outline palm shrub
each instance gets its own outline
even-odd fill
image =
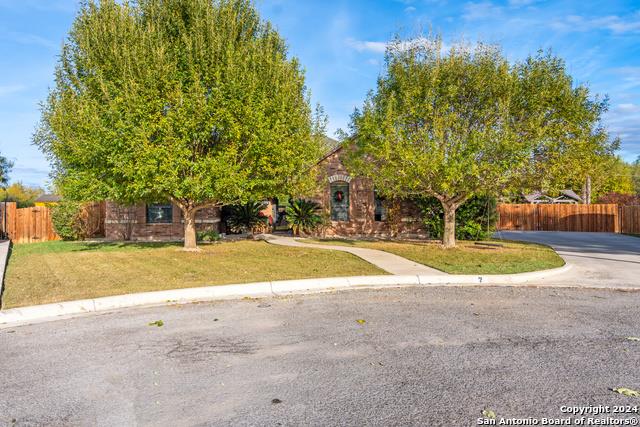
[[[267,218],[262,215],[263,203],[251,200],[246,203],[241,205],[235,205],[231,207],[230,215],[226,223],[233,232],[250,232],[262,225],[266,224]]]
[[[297,199],[291,203],[286,212],[287,220],[296,236],[299,236],[301,231],[304,232],[310,232],[314,230],[322,224],[323,219],[320,213],[321,209],[319,204],[313,201],[301,199]]]

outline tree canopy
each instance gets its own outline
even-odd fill
[[[41,187],[24,185],[22,182],[15,182],[6,188],[0,189],[0,201],[5,200],[16,202],[18,208],[30,207],[34,205],[35,200],[45,192]]]
[[[9,181],[9,174],[14,164],[5,157],[0,155],[0,186],[6,187]]]
[[[419,38],[408,41],[397,39],[388,47],[385,57],[385,68],[378,80],[377,88],[369,94],[363,106],[353,114],[348,139],[354,146],[348,163],[355,172],[371,177],[379,193],[393,197],[434,196],[441,202],[445,215],[444,246],[455,246],[455,210],[473,195],[537,189],[551,190],[562,187],[568,182],[580,182],[604,158],[609,158],[617,147],[618,141],[611,141],[599,120],[607,105],[607,99],[592,99],[586,86],[574,84],[562,60],[549,53],[540,52],[522,62],[510,63],[497,47],[480,43],[473,45],[455,45],[445,51],[439,37]]]
[[[55,74],[55,85],[42,108],[42,120],[33,140],[52,160],[57,185],[67,198],[82,200],[109,199],[122,202],[171,200],[179,206],[185,218],[185,247],[195,247],[194,216],[199,209],[236,203],[281,193],[292,193],[313,181],[309,170],[319,155],[322,123],[312,112],[303,72],[297,59],[288,57],[286,44],[271,25],[261,19],[250,0],[139,0],[135,2],[108,0],[83,2],[63,48]]]

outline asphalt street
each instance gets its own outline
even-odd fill
[[[500,417],[568,417],[560,410],[562,405],[640,405],[640,399],[613,393],[612,388],[640,389],[640,343],[626,338],[640,336],[639,293],[604,290],[535,288],[410,288],[363,290],[289,297],[136,309],[0,330],[0,426],[323,426],[346,425],[460,426],[475,425],[483,409],[492,410]]]

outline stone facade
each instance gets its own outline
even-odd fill
[[[421,218],[420,210],[414,203],[408,200],[381,200],[376,198],[372,181],[366,178],[351,175],[341,160],[344,151],[340,148],[327,155],[319,164],[322,169],[320,177],[323,187],[323,191],[316,199],[323,207],[326,216],[332,217],[330,225],[323,233],[328,236],[356,236],[426,238],[427,234]],[[336,212],[336,205],[343,203],[346,207],[341,206]],[[344,200],[348,195],[348,203]],[[343,192],[342,196],[336,192]]]
[[[111,202],[106,202],[105,237],[111,240],[141,240],[150,241],[179,240],[184,238],[184,224],[181,211],[178,206],[172,204],[171,215],[171,222],[149,222],[147,216],[147,204],[139,203],[132,206],[126,206]],[[220,230],[220,208],[208,208],[197,211],[196,220],[196,231]]]

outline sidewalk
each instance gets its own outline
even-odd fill
[[[439,270],[414,262],[402,257],[386,252],[378,250],[362,248],[308,243],[301,242],[291,237],[272,235],[261,235],[257,237],[262,239],[271,244],[296,247],[303,247],[346,252],[350,253],[394,275],[448,275]]]

